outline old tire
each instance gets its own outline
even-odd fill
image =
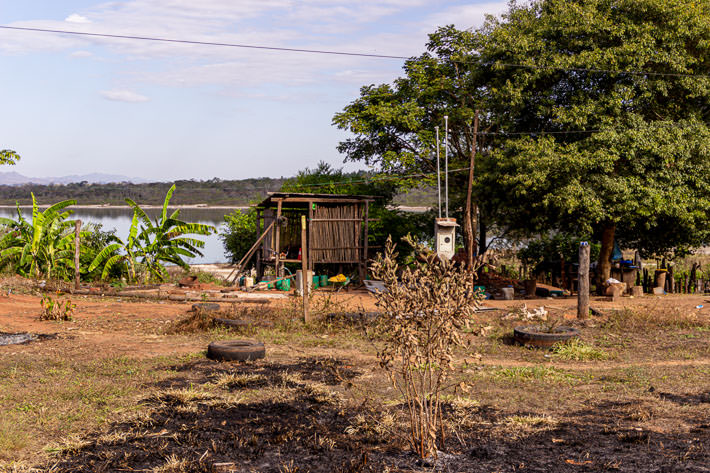
[[[207,313],[216,312],[220,310],[220,305],[216,303],[196,303],[192,305],[192,311],[196,312],[201,311]]]
[[[579,331],[573,327],[561,326],[554,328],[552,332],[545,332],[543,327],[539,326],[519,326],[514,329],[514,339],[522,345],[535,347],[548,348],[558,343],[562,343],[579,336]]]
[[[223,361],[247,361],[265,358],[265,347],[263,343],[249,340],[226,340],[209,343],[207,357],[214,360]]]

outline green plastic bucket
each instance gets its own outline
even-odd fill
[[[263,280],[259,282],[262,283],[268,283],[267,286],[268,289],[272,289],[274,288],[274,284],[269,282],[268,280]]]
[[[284,279],[286,280],[278,281],[276,284],[276,288],[283,291],[289,291],[291,287],[291,280],[289,279]]]
[[[329,285],[328,276],[326,275],[322,275],[320,276],[319,285],[321,287],[325,287]]]
[[[312,279],[313,290],[314,289],[316,289],[320,287],[320,276],[314,275]]]

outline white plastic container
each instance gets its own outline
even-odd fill
[[[510,287],[506,287],[501,289],[503,300],[513,300],[514,298],[514,288]]]

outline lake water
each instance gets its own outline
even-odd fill
[[[78,219],[85,223],[89,222],[103,224],[103,230],[115,229],[117,236],[123,240],[127,238],[134,212],[129,208],[94,208],[88,209],[80,208],[75,210],[71,218]],[[201,209],[189,208],[180,210],[180,220],[210,225],[217,227],[218,232],[223,230],[224,214],[232,213],[230,209]],[[209,236],[197,236],[205,241],[205,248],[201,250],[204,256],[185,260],[190,264],[199,264],[222,263],[227,262],[229,258],[225,255],[222,242],[217,233]],[[0,208],[0,217],[16,218],[16,210],[11,208]],[[161,209],[145,209],[146,213],[153,219],[160,214]],[[31,220],[31,208],[21,208],[26,220]]]

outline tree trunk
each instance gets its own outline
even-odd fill
[[[602,230],[601,243],[601,247],[599,259],[597,286],[597,291],[599,294],[603,294],[603,283],[610,278],[611,266],[611,257],[614,246],[615,224],[611,223],[607,223]]]
[[[466,263],[469,270],[473,269],[474,265],[475,240],[474,225],[473,221],[475,217],[473,214],[475,210],[472,204],[472,189],[474,176],[475,162],[475,157],[477,149],[478,125],[479,125],[478,114],[477,110],[474,115],[474,124],[471,149],[466,201],[464,212],[464,226],[463,230],[464,241],[466,248]]]
[[[487,248],[487,243],[486,245],[487,237],[487,227],[482,217],[479,214],[479,219],[478,223],[479,229],[479,243],[478,241],[479,255],[482,256],[486,252]]]

